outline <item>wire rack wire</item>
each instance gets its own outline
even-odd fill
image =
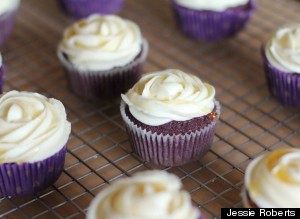
[[[4,91],[13,89],[35,91],[61,100],[67,108],[68,118],[72,124],[72,131],[68,145],[68,151],[63,173],[54,185],[39,193],[32,196],[17,198],[0,198],[0,218],[84,218],[89,204],[96,194],[118,178],[130,176],[135,172],[148,169],[163,169],[176,174],[181,178],[185,189],[191,193],[194,204],[200,208],[206,218],[219,218],[222,207],[241,207],[240,191],[243,185],[244,171],[251,159],[268,150],[286,147],[299,147],[300,110],[280,106],[270,95],[266,85],[261,61],[260,50],[262,44],[273,30],[286,23],[299,23],[300,2],[295,0],[257,0],[258,9],[245,29],[235,37],[218,43],[207,43],[186,38],[176,27],[169,1],[125,0],[125,5],[120,15],[136,22],[141,27],[143,34],[150,42],[150,51],[144,72],[149,72],[169,68],[176,68],[196,74],[204,81],[211,83],[216,87],[217,99],[222,103],[222,113],[211,150],[200,160],[180,167],[164,168],[145,162],[132,152],[119,111],[120,99],[110,100],[87,101],[79,98],[69,91],[63,69],[56,56],[56,49],[65,27],[74,21],[63,13],[58,6],[58,1],[23,0],[21,6],[13,34],[1,51],[7,68],[7,72]]]

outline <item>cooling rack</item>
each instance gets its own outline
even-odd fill
[[[257,0],[257,10],[244,30],[235,37],[218,43],[206,43],[189,39],[180,33],[176,27],[174,18],[168,0],[126,0],[120,15],[137,22],[150,44],[150,52],[145,68],[145,72],[160,70],[167,68],[178,68],[184,71],[196,74],[203,80],[215,85],[217,98],[222,103],[222,113],[211,150],[201,160],[179,167],[161,167],[145,162],[132,152],[119,111],[120,99],[110,100],[86,101],[72,94],[68,89],[63,69],[56,56],[56,49],[64,28],[74,21],[61,11],[56,1],[23,0],[18,14],[17,21],[13,34],[1,51],[7,68],[7,72],[4,91],[13,89],[35,91],[62,101],[67,109],[68,117],[72,124],[72,131],[68,145],[68,151],[63,173],[54,185],[35,195],[21,198],[0,198],[0,218],[84,218],[90,202],[97,193],[119,178],[129,176],[138,171],[149,169],[164,169],[181,177],[185,189],[191,194],[194,204],[200,208],[206,218],[219,218],[222,207],[241,207],[240,191],[242,187],[245,168],[252,159],[265,151],[287,147],[299,147],[300,111],[295,109],[281,106],[270,95],[266,86],[260,55],[261,44],[273,30],[286,23],[299,23],[300,2],[295,0]]]

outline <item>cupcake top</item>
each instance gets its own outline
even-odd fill
[[[199,10],[207,10],[220,12],[226,10],[226,9],[235,7],[239,6],[244,5],[250,1],[248,0],[174,0],[176,3],[182,6],[190,9]]]
[[[15,9],[19,6],[20,2],[20,0],[1,0],[0,3],[0,14],[2,14],[8,11],[11,11]]]
[[[66,119],[66,113],[63,104],[58,100],[51,98],[49,99],[44,96],[37,93],[25,92],[11,91],[0,95],[0,163],[16,162],[18,163],[39,161],[49,157],[58,152],[66,143],[70,133],[71,129],[70,123]]]
[[[269,62],[275,67],[284,72],[295,73],[300,73],[300,25],[292,25],[284,27],[279,29],[274,33],[272,35],[266,44],[265,49],[266,56]]]
[[[108,70],[114,67],[127,65],[140,53],[143,39],[139,27],[133,22],[114,15],[101,15],[95,14],[83,19],[79,20],[69,27],[64,31],[63,38],[59,46],[59,51],[65,54],[67,58],[77,69],[91,71]]]
[[[204,83],[196,76],[188,74],[176,69],[169,69],[144,75],[126,94],[121,95],[123,100],[129,107],[130,113],[138,120],[145,124],[155,126],[165,124],[171,121],[185,121],[211,113],[214,108],[214,103],[215,91],[214,87],[206,83]]]
[[[251,200],[259,206],[257,207],[268,208],[296,208],[300,207],[300,153],[300,149],[280,149],[260,156],[253,160],[246,169],[245,178],[245,186]]]
[[[200,212],[197,208],[192,206],[190,196],[188,192],[181,190],[181,181],[177,176],[164,171],[154,170],[147,170],[149,171],[140,172],[131,177],[120,179],[114,182],[106,189],[100,192],[92,202],[88,210],[87,219],[142,219],[146,218],[157,219],[196,219],[200,218]]]

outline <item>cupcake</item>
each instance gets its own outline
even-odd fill
[[[177,24],[180,30],[189,37],[206,41],[215,41],[234,36],[235,34],[243,29],[250,17],[254,11],[254,0],[212,0],[208,1],[198,0],[172,0],[172,7],[174,11]]]
[[[289,106],[295,107],[300,109],[300,46],[299,48],[300,40],[300,25],[290,25],[278,29],[268,40],[262,49],[262,53],[266,79],[270,93],[274,96],[277,101],[284,105]]]
[[[66,114],[64,106],[60,101],[51,98],[49,99],[42,95],[36,93],[26,92],[11,91],[0,95],[0,166],[0,197],[11,196],[22,196],[29,195],[42,190],[54,183],[60,175],[64,165],[66,150],[66,145],[70,132],[70,124],[66,119]]]
[[[140,172],[131,177],[119,179],[114,182],[107,188],[103,190],[97,195],[88,208],[87,219],[112,219],[142,219],[146,218],[157,219],[171,219],[175,218],[198,219],[202,219],[204,218],[198,209],[192,205],[189,193],[181,189],[182,185],[180,179],[175,175],[165,171],[155,170],[147,170],[149,171]]]
[[[78,18],[83,18],[95,13],[104,14],[115,14],[119,12],[122,8],[123,6],[124,0],[59,0],[61,8],[68,14],[73,17]]]
[[[300,202],[299,196],[300,188],[300,149],[279,149],[262,155],[254,159],[248,166],[245,173],[245,187],[242,195],[244,207],[249,208],[249,207],[268,208],[300,208]]]
[[[18,8],[19,8],[20,0],[1,0],[0,3],[0,46],[2,46],[10,35],[12,31],[15,24],[16,16]]]
[[[126,92],[141,76],[143,65],[148,53],[148,42],[143,38],[139,27],[133,22],[114,15],[92,15],[87,18],[80,20],[76,22],[65,30],[62,40],[58,47],[58,56],[66,71],[70,87],[74,93],[82,97],[90,99],[102,97],[119,97],[122,92]]]
[[[179,166],[198,159],[202,156],[209,150],[212,143],[221,108],[219,103],[215,98],[215,90],[213,86],[203,82],[196,76],[174,69],[169,69],[144,75],[126,94],[122,94],[122,99],[120,109],[129,137],[132,146],[135,152],[145,160],[159,165],[168,166]]]
[[[4,77],[5,71],[4,66],[2,62],[2,57],[0,52],[0,93],[1,95],[3,91],[3,87]]]

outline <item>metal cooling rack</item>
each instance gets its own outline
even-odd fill
[[[300,22],[300,2],[295,0],[258,0],[258,9],[245,29],[234,38],[217,43],[207,43],[191,40],[182,35],[176,27],[173,15],[168,1],[156,0],[125,0],[125,6],[120,15],[138,23],[144,35],[150,41],[150,52],[144,72],[148,72],[168,68],[176,68],[199,75],[201,79],[214,85],[217,90],[217,97],[222,105],[222,113],[212,148],[207,155],[198,161],[184,166],[165,169],[180,176],[186,189],[191,193],[194,204],[200,208],[207,218],[220,217],[220,208],[225,207],[241,207],[240,191],[243,184],[244,171],[250,160],[267,150],[285,147],[299,147],[300,137],[299,131],[300,117],[299,110],[283,107],[272,98],[267,89],[260,56],[260,46],[271,31],[286,23]],[[56,56],[56,49],[64,28],[73,22],[70,18],[63,14],[56,1],[23,0],[21,6],[14,31],[8,42],[1,51],[7,68],[5,91],[13,89],[35,91],[61,100],[67,108],[69,119],[72,123],[72,132],[68,145],[68,152],[63,173],[55,184],[39,194],[22,198],[1,198],[0,203],[0,217],[5,218],[85,218],[86,210],[94,196],[111,182],[119,178],[128,176],[137,171],[156,168],[162,168],[144,162],[132,152],[119,112],[119,99],[112,101],[101,100],[93,102],[83,100],[73,95],[67,88],[66,79],[61,65]]]

